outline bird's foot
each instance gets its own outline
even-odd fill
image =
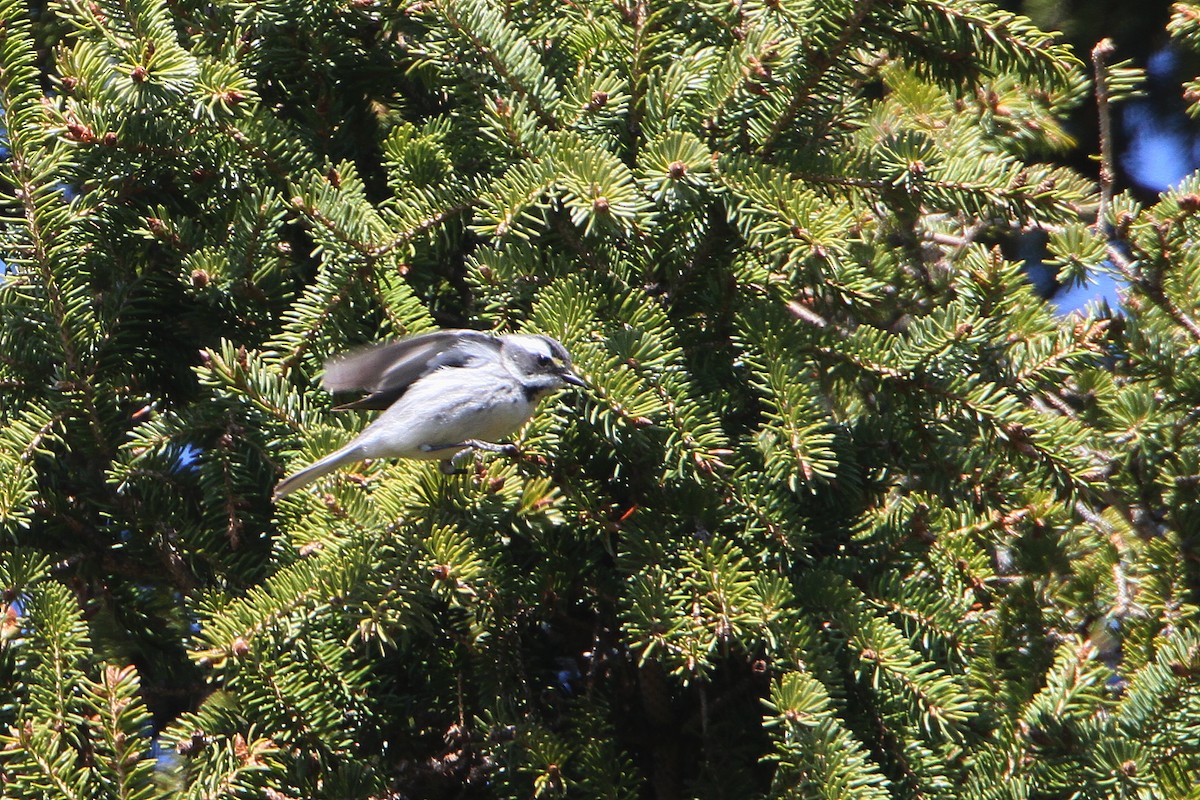
[[[500,453],[510,457],[515,457],[520,455],[520,451],[518,447],[511,443],[492,443],[471,439],[462,443],[465,448]]]
[[[451,458],[439,461],[439,470],[445,475],[456,475],[465,474],[467,470],[459,468],[458,464],[463,459],[476,450],[501,453],[511,457],[520,456],[520,449],[510,443],[494,443],[471,439],[459,443],[440,445],[423,445],[420,449],[430,452],[454,448],[459,448]]]
[[[462,454],[460,452],[450,459],[443,459],[438,462],[439,470],[443,475],[462,475],[467,473],[467,470],[456,466],[456,459]],[[465,450],[464,452],[469,452],[469,450]]]

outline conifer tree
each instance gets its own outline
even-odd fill
[[[0,788],[3,798],[810,797],[845,798],[1195,798],[1200,759],[1200,644],[1196,609],[1200,547],[1199,178],[1144,208],[1114,188],[1106,138],[1098,185],[1052,160],[1070,141],[1063,115],[1094,95],[1102,113],[1135,91],[1141,74],[1100,45],[1089,64],[1022,17],[970,0],[597,1],[235,2],[64,0],[44,7],[0,0],[0,101],[5,142],[0,308]],[[551,334],[568,346],[589,388],[555,395],[517,437],[518,457],[484,454],[457,477],[416,462],[366,462],[272,504],[277,478],[348,441],[367,421],[319,389],[322,361],[354,345],[451,326]],[[1110,267],[1128,282],[1125,307],[1064,320],[1034,294],[1005,243],[1039,235],[1066,283]],[[1178,4],[1170,31],[1180,45],[1200,49],[1200,5]]]

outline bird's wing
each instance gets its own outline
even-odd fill
[[[380,345],[374,345],[339,356],[326,363],[321,384],[331,392],[368,390],[367,396],[339,408],[385,409],[399,399],[412,383],[442,367],[474,367],[496,362],[499,357],[501,342],[497,337],[474,330],[444,330],[419,335]]]

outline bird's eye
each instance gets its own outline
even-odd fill
[[[536,360],[538,365],[543,367],[550,366],[553,362],[553,357],[543,354],[537,356]]]

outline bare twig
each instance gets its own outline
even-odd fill
[[[1115,51],[1115,45],[1111,39],[1105,38],[1096,44],[1092,51],[1096,101],[1098,107],[1101,163],[1099,172],[1100,198],[1096,224],[1097,231],[1103,230],[1112,200],[1115,171],[1114,172],[1112,126],[1107,73],[1108,60]]]

